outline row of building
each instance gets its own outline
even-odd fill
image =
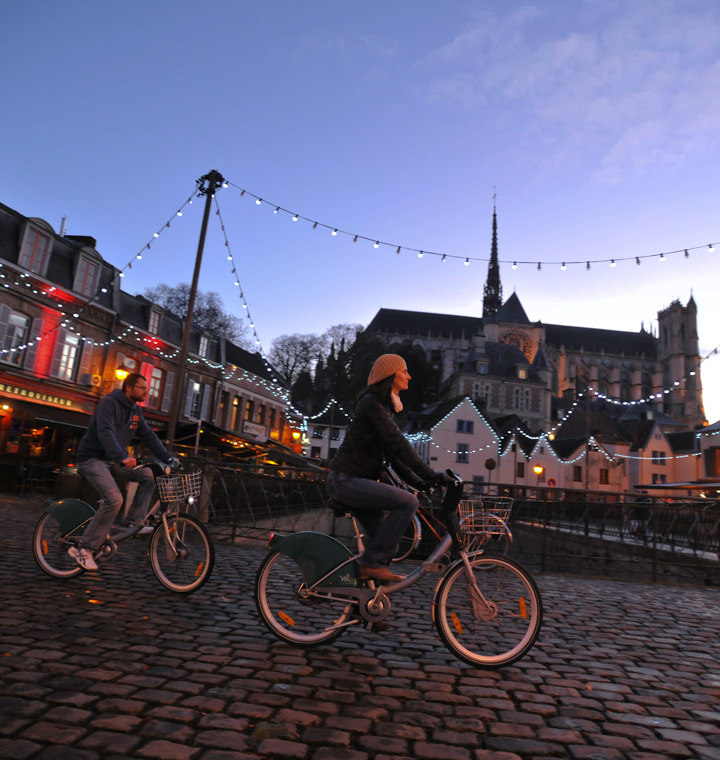
[[[195,325],[191,331],[187,366],[177,367],[183,332],[182,320],[141,296],[132,296],[121,289],[122,273],[101,257],[95,238],[57,233],[47,221],[25,216],[0,203],[0,467],[7,483],[34,465],[60,467],[73,461],[75,445],[84,432],[99,399],[118,387],[128,372],[141,372],[150,386],[143,414],[162,439],[167,433],[174,394],[181,395],[175,440],[179,447],[204,451],[216,458],[292,459],[299,428],[288,419],[288,388],[261,354],[248,351]]]
[[[677,483],[697,483],[720,478],[719,425],[707,427],[703,409],[695,301],[675,302],[658,313],[658,331],[622,331],[530,322],[516,292],[503,303],[497,247],[497,216],[493,213],[491,256],[479,317],[381,309],[365,330],[393,350],[423,350],[437,401],[403,421],[409,438],[433,469],[454,468],[468,481],[621,491]],[[302,421],[291,407],[288,387],[261,354],[248,351],[195,325],[191,331],[187,364],[178,368],[183,320],[143,298],[122,291],[122,272],[101,258],[94,238],[59,234],[43,219],[27,217],[0,203],[0,475],[10,482],[29,464],[59,467],[73,461],[74,449],[99,399],[119,386],[124,373],[142,372],[150,389],[143,413],[162,439],[167,434],[173,402],[180,401],[174,445],[216,459],[326,465],[342,441],[350,418],[336,403]]]

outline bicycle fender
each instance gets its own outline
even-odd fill
[[[285,536],[276,534],[270,539],[269,547],[293,559],[298,565],[307,584],[312,585],[323,578],[335,568],[350,559],[353,555],[347,547],[335,538],[319,532],[303,531]],[[323,581],[322,586],[346,586],[356,587],[360,585],[357,562],[353,561],[347,563]]]
[[[95,514],[95,510],[88,504],[81,500],[73,498],[68,498],[55,501],[47,501],[44,506],[44,511],[49,513],[56,519],[63,534],[70,534],[76,529],[83,525]]]

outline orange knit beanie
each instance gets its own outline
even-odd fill
[[[372,385],[406,368],[406,362],[402,357],[396,354],[383,354],[375,362],[368,377],[367,385]]]

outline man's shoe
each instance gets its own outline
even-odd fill
[[[94,571],[98,569],[98,567],[90,551],[84,548],[78,548],[73,546],[68,549],[68,553],[83,570]]]
[[[374,568],[359,564],[359,576],[361,580],[372,580],[381,583],[395,583],[404,580],[406,576],[393,573],[388,567],[382,567]]]

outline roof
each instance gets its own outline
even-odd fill
[[[643,330],[638,333],[587,327],[545,324],[545,344],[557,347],[563,347],[567,350],[578,351],[582,350],[592,353],[604,353],[616,355],[640,355],[654,358],[657,354],[657,339]]]
[[[276,378],[278,387],[286,387],[286,383],[283,379],[281,374],[272,368],[259,352],[250,352],[226,340],[225,345],[225,357],[228,362],[253,374],[271,381]]]
[[[531,366],[523,352],[516,346],[504,343],[485,341],[483,350],[478,352],[474,345],[469,349],[458,372],[468,374],[477,374],[476,362],[486,357],[488,361],[487,375],[496,377],[513,378],[517,379],[516,367],[521,366],[528,368],[528,382],[542,382],[535,368]]]
[[[531,325],[531,323],[516,293],[514,292],[493,316],[494,321],[506,323]]]
[[[483,318],[415,311],[381,308],[366,328],[366,332],[383,333],[397,335],[420,336],[426,335],[435,337],[458,338],[471,338],[483,331]]]

